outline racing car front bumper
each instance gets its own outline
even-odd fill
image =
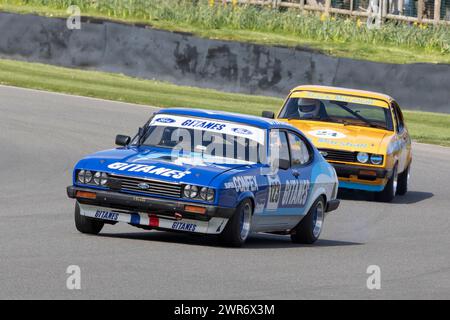
[[[335,168],[339,181],[339,187],[341,188],[356,189],[361,190],[378,192],[383,190],[387,182],[392,176],[393,170],[391,169],[380,168],[352,165],[333,163],[329,163]]]
[[[193,220],[208,221],[212,218],[223,218],[227,219],[231,218],[235,211],[235,208],[224,207],[200,204],[177,200],[171,200],[126,194],[112,191],[78,187],[70,185],[67,189],[67,194],[69,198],[76,199],[79,203],[92,206],[116,209],[121,210],[151,214],[155,214],[172,218],[180,217]],[[194,206],[198,208],[204,208],[205,213],[194,213],[186,208],[189,206]],[[82,193],[95,194],[95,198],[84,197]]]

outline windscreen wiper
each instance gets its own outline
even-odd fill
[[[339,103],[339,102],[332,101],[330,102],[338,106],[344,110],[351,114],[362,121],[366,123],[371,127],[377,128],[381,128],[386,129],[374,123],[360,115],[356,112],[345,106]]]
[[[369,126],[374,128],[378,128],[381,129],[386,130],[386,128],[380,125],[379,125],[372,123],[368,123]],[[350,125],[354,125],[352,123],[344,120],[343,119],[341,123],[345,125],[344,126]],[[367,123],[366,120],[365,123]]]

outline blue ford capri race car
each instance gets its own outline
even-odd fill
[[[338,187],[338,180],[334,169],[323,158],[317,150],[299,130],[288,124],[268,119],[222,112],[185,109],[164,109],[154,114],[133,138],[121,135],[116,137],[118,148],[95,153],[84,158],[76,164],[73,174],[73,185],[67,188],[68,197],[76,199],[75,214],[75,226],[81,233],[98,234],[105,224],[127,223],[138,228],[218,235],[224,243],[233,246],[241,246],[252,232],[290,234],[293,242],[312,244],[319,238],[326,213],[338,208],[339,202],[336,198]]]

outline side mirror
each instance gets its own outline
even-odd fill
[[[263,111],[262,113],[262,117],[271,119],[275,119],[275,115],[274,112],[270,111]]]
[[[278,169],[287,170],[291,167],[290,161],[285,159],[273,159],[275,160],[271,161],[271,167],[273,168],[277,168],[278,166]]]
[[[290,161],[289,161],[285,159],[279,159],[279,168],[283,170],[288,170],[290,167]]]
[[[124,135],[117,135],[115,140],[115,144],[119,146],[125,146],[129,144],[131,140],[132,139],[128,136]]]

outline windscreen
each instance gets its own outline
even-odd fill
[[[341,123],[345,125],[349,125],[378,128],[388,130],[393,130],[391,113],[389,107],[384,107],[382,101],[338,95],[332,95],[302,92],[302,93],[293,94],[286,102],[279,117],[280,119],[301,120]]]
[[[265,159],[265,130],[259,128],[237,123],[190,117],[169,115],[162,114],[154,117],[151,122],[141,145],[163,148],[170,150],[179,156],[190,157],[201,157],[203,161],[222,164],[226,164],[239,163],[243,164],[262,163]]]

